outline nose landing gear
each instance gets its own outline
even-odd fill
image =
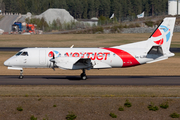
[[[82,80],[86,80],[87,78],[85,71],[85,69],[82,69],[83,73],[82,72],[80,76]]]
[[[23,79],[24,78],[23,74],[23,70],[20,70],[20,74],[19,79]]]

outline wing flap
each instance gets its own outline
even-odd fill
[[[64,69],[76,70],[79,69],[91,69],[92,67],[91,59],[89,58],[83,59],[85,58],[73,57],[66,57],[62,58],[58,58],[58,60],[56,60],[56,64],[59,68]]]
[[[113,68],[111,66],[103,62],[98,61],[100,62],[98,62],[96,61],[93,67],[95,69],[100,69]]]

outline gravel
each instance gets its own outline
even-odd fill
[[[77,21],[73,18],[75,17],[71,16],[69,12],[64,9],[52,9],[52,8],[47,10],[41,14],[36,16],[36,17],[41,19],[43,16],[47,22],[48,23],[52,23],[53,21],[54,20],[59,19],[62,25],[65,21],[67,23],[68,22],[75,21],[73,20]]]

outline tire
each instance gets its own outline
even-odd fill
[[[23,79],[25,77],[23,76],[19,76],[19,79]]]
[[[81,73],[83,74],[81,74],[81,79],[84,80],[88,79],[87,78],[86,74]]]

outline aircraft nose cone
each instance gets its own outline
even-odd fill
[[[8,66],[9,62],[7,61],[5,61],[4,64],[4,66]]]

